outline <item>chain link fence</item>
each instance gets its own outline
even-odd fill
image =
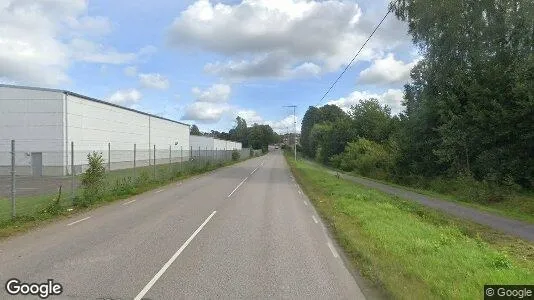
[[[149,149],[140,149],[136,144],[127,150],[115,150],[111,142],[102,150],[96,150],[78,149],[74,143],[70,144],[69,151],[53,151],[31,152],[18,151],[16,141],[0,143],[4,149],[0,149],[0,222],[16,217],[35,215],[47,208],[54,199],[59,199],[62,206],[72,206],[74,199],[80,195],[81,185],[81,176],[88,168],[88,154],[96,152],[102,156],[106,173],[105,180],[107,189],[118,189],[125,182],[133,183],[146,182],[156,185],[165,183],[190,174],[198,174],[208,170],[217,168],[231,161],[247,159],[252,155],[258,156],[260,152],[247,149],[235,150],[217,149],[213,150],[172,145],[164,148],[153,146]]]

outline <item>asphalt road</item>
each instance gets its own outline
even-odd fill
[[[306,299],[364,299],[363,295],[356,281],[344,264],[313,208],[294,181],[281,153],[275,152],[266,156],[249,160],[182,183],[178,183],[64,220],[26,234],[0,242],[0,282],[3,286],[9,278],[17,278],[24,282],[45,282],[49,278],[63,285],[64,292],[60,298],[99,299],[205,299],[254,299],[277,298]],[[3,288],[0,299],[9,297]]]

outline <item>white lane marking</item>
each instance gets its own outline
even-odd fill
[[[318,224],[318,222],[317,218],[313,215],[312,214],[312,218],[315,223]]]
[[[299,189],[298,192],[300,196],[302,193]]]
[[[154,193],[156,194],[160,193],[166,190],[164,189],[162,189],[157,191]]]
[[[217,212],[215,210],[196,230],[189,238],[167,262],[154,276],[150,281],[143,289],[133,300],[141,300],[156,282],[177,258],[195,237],[203,228]]]
[[[130,204],[136,202],[136,199],[129,201],[123,204],[123,206],[125,206]]]
[[[226,197],[229,198],[239,189],[239,188],[248,178],[247,176],[243,181],[241,181],[237,187]]]
[[[308,204],[304,199],[303,202],[305,205],[306,206],[308,206]]]
[[[251,175],[252,175],[258,170],[259,166],[257,167],[255,167],[257,168],[253,170],[250,174]]]
[[[85,221],[91,218],[91,216],[84,218],[80,220],[78,220],[74,222],[67,224],[67,226],[69,226]]]
[[[337,258],[339,257],[337,252],[333,245],[329,242],[327,242],[327,244],[331,251],[334,257]]]
[[[180,182],[176,185],[179,186],[183,185],[182,184],[182,182]]]

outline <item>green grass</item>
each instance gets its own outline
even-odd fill
[[[450,217],[417,204],[340,179],[327,173],[326,169],[303,161],[295,162],[291,157],[287,157],[295,177],[330,228],[349,259],[360,272],[379,286],[392,298],[403,299],[472,299],[483,298],[483,284],[525,284],[534,282],[534,245],[525,241],[501,234],[476,224]]]
[[[462,196],[467,192],[451,183],[446,180],[434,180],[428,183],[424,184],[424,187],[403,185],[384,180],[362,176],[358,174],[349,173],[331,168],[328,168],[348,175],[363,178],[426,195],[440,199],[454,202],[471,207],[479,209],[502,216],[534,224],[534,193],[527,191],[515,192],[509,195],[504,200],[495,202],[486,201],[482,202],[478,202],[471,200],[466,196]],[[311,162],[314,164],[319,165],[317,162]],[[462,189],[467,189],[467,186]]]
[[[68,187],[63,187],[60,201],[56,204],[58,193],[37,196],[16,198],[16,209],[17,215],[16,219],[11,219],[11,204],[8,199],[0,198],[0,239],[8,237],[54,220],[92,209],[107,203],[137,195],[167,184],[237,163],[238,161],[202,163],[194,162],[186,162],[182,165],[178,164],[156,166],[156,176],[154,176],[154,166],[136,168],[135,177],[132,169],[118,170],[107,173],[101,197],[95,201],[84,206],[74,205],[70,189],[70,182]],[[74,194],[79,199],[82,195],[82,189],[77,189]]]

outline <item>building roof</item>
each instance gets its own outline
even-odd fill
[[[119,108],[127,110],[152,117],[172,122],[187,126],[191,125],[184,123],[170,119],[155,115],[122,106],[105,101],[93,98],[76,93],[65,90],[57,89],[45,88],[25,86],[16,85],[0,84],[0,87],[13,88],[32,90],[54,92],[61,93],[74,96],[85,99],[91,101]]]

